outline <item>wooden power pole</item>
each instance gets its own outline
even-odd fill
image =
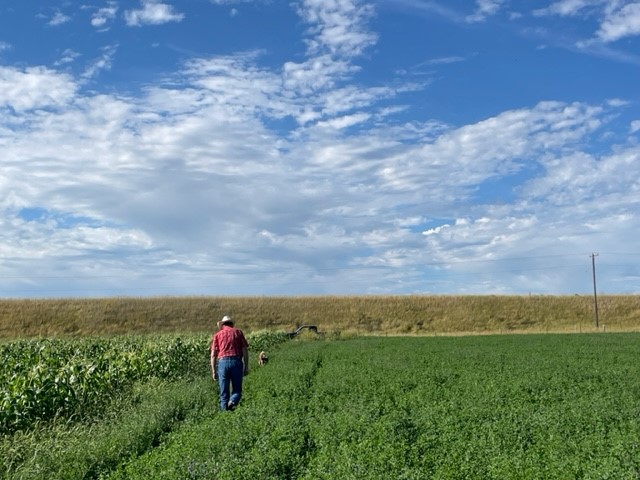
[[[593,286],[594,300],[594,306],[595,324],[596,330],[599,326],[598,311],[597,296],[596,281],[595,258],[599,254],[595,253],[591,253],[592,267]]]

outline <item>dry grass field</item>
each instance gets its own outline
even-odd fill
[[[181,297],[66,299],[16,299],[0,300],[0,338],[68,336],[186,332],[211,332],[215,327],[215,321],[225,314],[233,315],[238,326],[247,332],[262,330],[292,330],[299,325],[314,324],[320,331],[335,334],[386,335],[415,335],[559,332],[591,332],[595,330],[593,296],[414,296],[343,296],[293,297]],[[640,295],[611,295],[598,297],[599,331],[640,331]]]

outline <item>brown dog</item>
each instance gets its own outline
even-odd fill
[[[261,367],[262,366],[266,365],[268,361],[268,357],[266,352],[265,351],[261,351],[259,354],[258,359],[258,363]]]

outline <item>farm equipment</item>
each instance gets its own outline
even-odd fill
[[[300,334],[304,329],[308,329],[309,331],[314,333],[319,334],[317,327],[318,326],[312,325],[302,325],[292,332],[288,332],[287,334],[289,338],[293,338]]]

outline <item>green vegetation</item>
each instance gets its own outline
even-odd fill
[[[235,413],[218,414],[170,434],[163,445],[121,466],[110,478],[122,479],[153,478],[252,479],[256,478],[345,479],[431,478],[438,479],[517,479],[636,478],[640,469],[640,426],[638,422],[640,358],[637,333],[606,335],[550,335],[437,338],[368,338],[337,342],[295,343],[279,351],[267,368],[260,370],[248,385],[246,401]]]
[[[117,339],[84,339],[72,342],[63,340],[20,341],[1,345],[0,352],[3,368],[0,374],[1,395],[0,414],[0,434],[31,426],[36,421],[49,419],[57,416],[67,417],[92,411],[113,393],[125,388],[135,381],[151,378],[179,378],[201,369],[201,365],[207,362],[207,343],[195,337],[185,341],[179,337],[169,338],[157,337],[145,338],[128,337]]]
[[[0,372],[0,434],[30,427],[36,422],[56,417],[85,416],[90,415],[115,393],[125,390],[135,382],[154,378],[173,380],[202,374],[209,361],[209,337],[192,335],[185,338],[177,336],[164,336],[104,338],[85,338],[73,341],[57,339],[51,340],[23,340],[0,345],[0,358],[4,367]],[[248,336],[253,350],[261,350],[281,342],[288,337],[283,333],[267,332],[258,332]]]
[[[186,379],[171,381],[152,379],[143,383],[137,383],[125,394],[120,394],[110,402],[104,402],[104,410],[100,415],[77,422],[70,423],[62,419],[28,430],[15,432],[12,436],[3,436],[0,445],[0,455],[4,462],[0,468],[0,478],[43,479],[72,479],[95,478],[114,470],[126,459],[139,455],[160,444],[166,435],[187,420],[211,413],[212,381],[204,376],[197,379]]]
[[[297,344],[280,351],[272,364],[253,379],[244,406],[233,414],[215,415],[200,424],[174,432],[162,446],[121,467],[111,478],[212,478],[219,479],[290,478],[313,479],[356,478],[515,479],[636,478],[640,468],[637,381],[639,370],[638,335],[553,335],[447,338],[357,339],[344,342]],[[225,432],[221,435],[207,435],[207,432]]]
[[[313,324],[328,333],[368,335],[421,335],[522,332],[588,332],[594,330],[593,298],[589,296],[415,296],[278,297],[177,297],[32,300],[0,300],[0,338],[9,339],[34,337],[169,333],[211,333],[215,328],[215,322],[225,314],[234,316],[239,327],[248,332],[263,330],[289,331],[300,325]],[[605,324],[607,331],[640,331],[640,295],[608,295],[599,297],[600,330]]]
[[[351,339],[283,342],[287,335],[264,332],[251,339],[253,368],[246,381],[244,400],[235,412],[219,412],[206,358],[198,347],[189,351],[193,369],[182,370],[181,362],[172,363],[175,375],[140,377],[105,400],[98,411],[78,409],[72,417],[58,416],[0,436],[0,478],[205,479],[385,479],[389,478],[478,479],[578,479],[599,478],[634,479],[640,471],[640,354],[638,333],[400,337],[356,337]],[[255,351],[269,348],[270,364],[259,369],[255,362]],[[130,339],[109,339],[112,350],[120,343],[126,353]],[[68,349],[85,341],[69,339],[57,344]],[[209,336],[193,338],[206,347]],[[178,340],[170,336],[163,340],[167,346]]]
[[[0,472],[0,478],[94,478],[115,468],[129,457],[138,455],[158,445],[166,434],[182,423],[203,415],[208,416],[215,409],[214,392],[209,367],[209,335],[157,336],[42,340],[23,340],[0,345],[0,360],[4,367],[0,373]],[[251,352],[274,347],[288,339],[286,333],[266,332],[248,334]]]

